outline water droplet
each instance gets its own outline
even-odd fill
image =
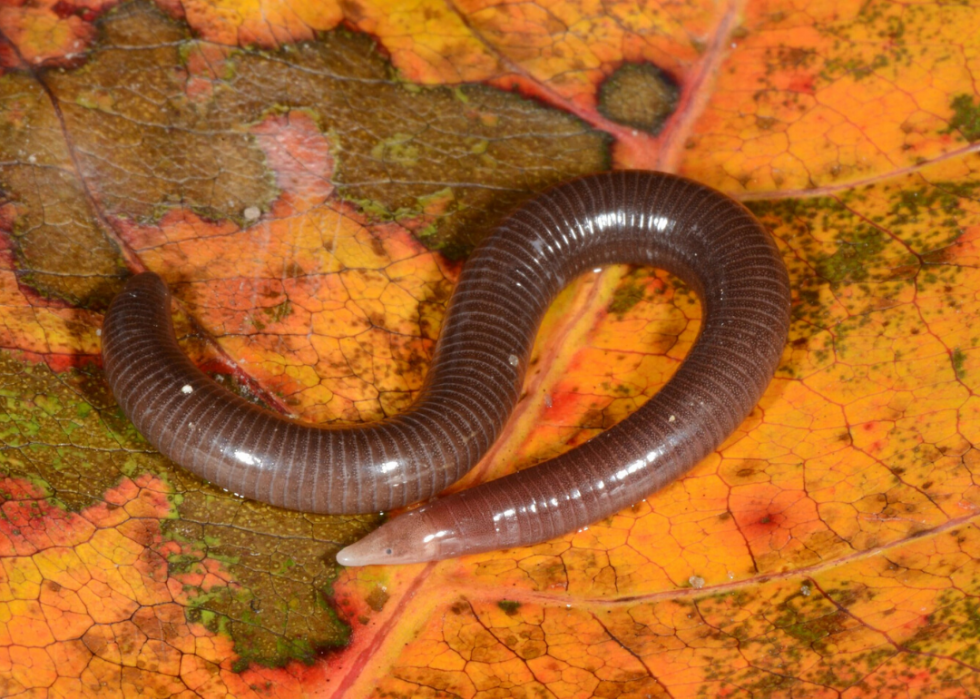
[[[697,575],[689,577],[689,582],[693,588],[698,589],[702,589],[705,584],[705,579]]]
[[[187,384],[181,388],[181,392],[186,395],[190,395],[193,391],[193,387],[191,385]]]
[[[519,363],[519,359],[517,355],[510,354],[508,358],[508,363],[513,367],[517,367]]]
[[[243,217],[248,221],[253,221],[258,219],[261,215],[261,210],[256,206],[250,206],[243,211]]]

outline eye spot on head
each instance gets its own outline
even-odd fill
[[[387,548],[386,550],[386,554],[388,555],[392,555],[393,553],[393,552],[392,548]]]

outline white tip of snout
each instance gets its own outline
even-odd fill
[[[358,556],[356,551],[350,550],[357,547],[355,546],[349,546],[339,551],[336,556],[337,563],[346,567],[353,567],[373,564],[370,562],[366,562],[363,556]]]
[[[378,537],[370,535],[339,551],[336,557],[338,563],[346,567],[352,567],[374,565],[380,565],[405,562],[392,555],[392,549],[387,547],[382,543],[378,541]]]
[[[352,557],[347,551],[347,547],[339,551],[336,556],[336,560],[338,564],[345,566],[353,566],[357,564],[352,561],[356,557]]]

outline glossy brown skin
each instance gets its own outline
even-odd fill
[[[164,282],[154,274],[135,275],[112,304],[103,327],[103,363],[110,384],[125,413],[152,444],[177,463],[234,493],[291,509],[331,513],[379,512],[428,499],[465,474],[493,444],[518,400],[532,343],[543,314],[557,293],[582,271],[618,262],[665,268],[693,287],[703,304],[702,330],[693,348],[673,377],[652,399],[623,422],[576,449],[540,465],[430,503],[394,519],[337,555],[344,565],[417,562],[536,543],[574,531],[640,501],[692,467],[730,435],[755,406],[775,372],[788,332],[790,292],[786,269],[770,236],[744,207],[708,187],[668,174],[628,171],[585,177],[549,190],[507,219],[470,257],[452,299],[424,389],[408,412],[370,425],[339,428],[302,425],[236,397],[200,372],[178,348],[170,317],[170,298]]]

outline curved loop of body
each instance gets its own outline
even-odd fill
[[[409,411],[374,424],[341,428],[304,425],[254,405],[224,389],[197,369],[177,346],[170,314],[170,295],[164,282],[152,272],[133,277],[109,308],[103,328],[103,360],[108,381],[125,414],[154,446],[181,466],[235,493],[290,509],[326,513],[381,512],[431,498],[470,470],[497,439],[519,397],[531,348],[542,317],[557,293],[581,272],[606,264],[633,263],[666,269],[692,286],[703,304],[702,330],[679,370],[653,398],[623,422],[572,451],[537,466],[430,503],[394,519],[337,555],[344,565],[416,562],[535,543],[573,531],[636,503],[688,470],[729,436],[754,407],[774,374],[788,333],[790,292],[786,269],[771,237],[744,207],[716,191],[686,179],[661,173],[624,171],[581,178],[549,190],[506,219],[471,255],[454,293],[423,390]]]

